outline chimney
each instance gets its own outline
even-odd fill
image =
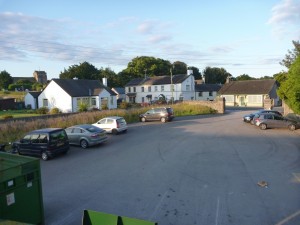
[[[104,86],[107,86],[107,78],[102,78],[102,82]]]
[[[205,84],[205,76],[203,74],[202,79],[203,82],[201,83]]]
[[[228,76],[227,75],[226,82],[227,83],[231,82],[230,81],[230,78],[232,77]]]

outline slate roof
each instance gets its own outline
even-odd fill
[[[102,84],[99,80],[95,80],[77,79],[52,79],[52,81],[56,83],[65,91],[71,96],[73,97],[90,96],[97,96],[104,90],[108,91],[111,95],[116,95],[114,92],[107,87]]]
[[[196,84],[195,87],[195,91],[198,92],[218,92],[220,90],[221,86],[222,85],[216,84]]]
[[[40,96],[41,91],[29,91],[28,93],[32,95],[34,98],[38,98],[39,94]]]
[[[113,90],[114,92],[114,89],[117,93],[115,94],[125,94],[125,88],[121,87],[114,87]]]
[[[171,84],[171,76],[156,76],[154,77],[140,78],[136,78],[132,80],[125,85],[126,87],[130,86],[149,85],[162,85]],[[173,84],[177,84],[181,83],[185,80],[192,75],[181,74],[179,75],[173,75]]]
[[[225,83],[222,87],[218,92],[218,95],[224,95],[243,94],[269,94],[276,83],[276,80],[272,79],[268,80],[256,80],[236,81],[230,81],[229,83]]]

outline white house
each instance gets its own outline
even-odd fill
[[[148,103],[154,100],[159,100],[157,99],[163,98],[167,101],[174,100],[172,101],[181,100],[179,101],[186,100],[194,100],[195,94],[195,81],[193,75],[188,73],[188,74],[169,76],[160,76],[141,78],[136,78],[127,83],[125,87],[126,99],[127,102],[136,103]]]
[[[221,87],[221,85],[217,84],[207,84],[204,83],[200,84],[196,84],[195,87],[195,100],[205,100],[214,101],[217,96],[217,94]]]
[[[125,92],[125,88],[121,87],[115,87],[111,89],[112,91],[116,93],[116,97],[118,103],[119,102],[125,101],[126,97]]]
[[[54,108],[58,108],[63,112],[78,112],[79,107],[82,103],[87,104],[89,108],[106,109],[113,109],[117,108],[116,94],[107,87],[97,80],[71,79],[52,79],[45,89],[41,93],[38,98],[38,107],[46,107],[50,109]],[[106,81],[103,82],[106,84]]]
[[[38,96],[40,95],[41,91],[31,91],[27,92],[27,93],[24,98],[25,106],[26,108],[30,107],[32,109],[37,109],[38,107]]]

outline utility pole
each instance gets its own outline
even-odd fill
[[[172,67],[170,68],[171,80],[171,95],[172,93],[171,102],[173,106],[174,97],[173,96],[174,87],[173,86],[173,78]]]

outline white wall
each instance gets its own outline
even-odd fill
[[[27,93],[24,98],[25,106],[26,107],[29,105],[31,105],[31,109],[35,109],[37,108],[35,99],[34,98],[30,93]]]
[[[50,110],[55,107],[59,109],[63,112],[72,112],[72,98],[59,86],[53,81],[52,80],[39,96],[38,98],[38,102],[39,108],[43,107],[43,99],[48,99],[48,106],[49,110]]]

